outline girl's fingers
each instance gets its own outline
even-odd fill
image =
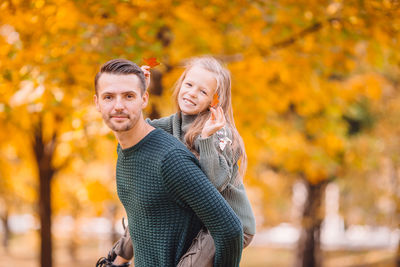
[[[150,67],[146,65],[142,65],[144,66],[141,66],[142,71],[143,71],[145,76],[147,77],[150,76]]]
[[[214,108],[210,108],[211,114],[211,119],[214,120],[218,120],[218,117],[219,115],[216,109]]]
[[[216,119],[214,113],[211,113],[211,120],[215,120]]]
[[[210,108],[210,117],[206,124],[206,128],[208,128],[209,133],[212,134],[224,127],[226,122],[225,117],[223,111],[221,107],[216,107],[218,108]]]
[[[149,71],[150,70],[150,66],[146,65],[142,65],[141,68],[142,70],[146,70]]]

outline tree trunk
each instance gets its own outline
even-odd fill
[[[51,226],[51,181],[55,171],[52,166],[52,162],[56,140],[56,134],[53,134],[51,140],[47,141],[43,139],[43,127],[42,122],[40,119],[34,129],[34,140],[32,144],[35,157],[38,169],[39,177],[39,213],[40,219],[41,255],[40,259],[41,267],[52,267],[52,249]]]
[[[163,74],[158,70],[155,69],[151,70],[151,80],[150,85],[148,89],[149,93],[153,96],[161,96],[163,91],[162,80]],[[151,106],[151,111],[149,115],[147,116],[151,119],[156,119],[160,118],[160,113],[157,107],[153,102]]]
[[[51,226],[51,199],[50,195],[51,193],[50,184],[51,180],[51,176],[47,175],[40,175],[40,190],[39,209],[41,228],[40,226],[41,246],[41,267],[52,267],[52,249]]]
[[[74,215],[73,214],[74,224],[73,232],[71,235],[68,245],[68,249],[71,261],[74,263],[76,263],[78,259],[78,255],[79,239],[79,233],[78,235],[79,226],[78,217]]]
[[[399,180],[400,178],[398,174],[399,174],[399,167],[395,164],[397,163],[393,162],[392,178],[393,188],[393,199],[396,204],[395,216],[393,216],[393,221],[394,219],[393,225],[400,227],[400,187]],[[396,267],[400,267],[400,240],[398,240],[396,258]]]
[[[302,228],[298,244],[295,267],[318,267],[322,266],[322,252],[320,246],[320,239],[321,225],[323,217],[321,206],[327,182],[323,182],[315,185],[311,184],[306,180],[305,183],[307,190],[307,196],[304,207],[302,218]]]
[[[2,243],[5,251],[6,251],[7,253],[8,249],[10,234],[10,229],[8,223],[8,212],[6,209],[1,217],[1,219],[4,231],[4,235],[2,239]]]
[[[400,241],[399,239],[397,248],[396,261],[396,266],[399,267],[400,267]]]

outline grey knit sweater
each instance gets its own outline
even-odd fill
[[[160,129],[155,129],[138,143],[130,148],[124,149],[118,146],[118,155],[116,176],[118,196],[125,208],[128,218],[130,235],[134,245],[136,267],[163,267],[176,266],[180,258],[188,249],[194,238],[204,224],[210,232],[214,239],[216,248],[214,266],[223,266],[230,267],[239,266],[243,242],[242,226],[238,218],[226,202],[200,169],[199,162],[189,150],[178,140]]]
[[[199,137],[195,141],[195,148],[199,153],[199,159],[201,168],[208,178],[226,200],[238,216],[242,223],[244,233],[255,235],[255,218],[242,181],[237,185],[232,182],[236,180],[238,173],[238,166],[237,162],[240,156],[237,151],[233,151],[231,146],[228,144],[223,151],[218,146],[219,141],[217,135],[215,134],[207,138],[203,139]],[[178,115],[177,113],[170,116],[154,120],[145,119],[147,122],[154,127],[160,128],[171,134],[183,142],[185,134],[197,116]],[[227,131],[228,137],[232,139],[231,133]]]

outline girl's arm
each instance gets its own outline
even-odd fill
[[[225,147],[220,146],[220,140],[226,137],[232,140],[231,132],[226,129],[221,131],[226,133],[221,136],[218,132],[206,138],[199,137],[195,142],[195,147],[199,154],[199,160],[201,167],[211,182],[217,189],[220,193],[224,190],[228,184],[232,182],[233,176],[237,176],[238,168],[237,162],[240,157],[239,153],[233,151],[231,143],[229,141],[225,143]]]
[[[199,155],[199,160],[201,167],[211,182],[217,189],[221,193],[237,174],[238,168],[237,162],[240,157],[240,153],[234,153],[231,145],[232,135],[227,126],[223,110],[220,106],[216,108],[210,108],[211,113],[210,117],[205,123],[200,136],[195,141],[195,148]]]
[[[152,126],[156,128],[160,128],[165,131],[171,134],[173,134],[173,119],[175,115],[176,114],[174,114],[167,117],[165,117],[158,119],[150,120],[148,117],[145,121]]]

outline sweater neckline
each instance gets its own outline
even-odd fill
[[[197,115],[186,115],[181,113],[181,133],[184,134],[188,131],[187,130],[191,127],[191,125],[197,117]]]
[[[128,148],[124,149],[123,150],[119,143],[118,142],[117,149],[117,150],[121,152],[124,155],[122,156],[127,156],[133,152],[137,150],[149,139],[156,133],[163,130],[156,128],[151,131],[142,139],[136,144]]]

